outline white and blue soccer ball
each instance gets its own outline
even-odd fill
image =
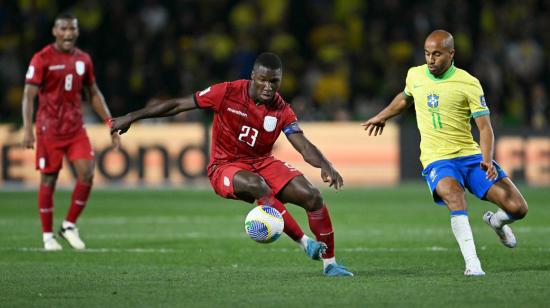
[[[245,230],[249,237],[255,241],[261,243],[270,243],[277,240],[283,232],[284,226],[284,221],[281,213],[271,206],[264,205],[255,207],[247,214],[245,221]]]

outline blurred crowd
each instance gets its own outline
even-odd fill
[[[80,28],[79,47],[92,55],[98,84],[105,96],[113,114],[119,115],[165,98],[190,94],[213,83],[249,77],[254,58],[263,51],[274,51],[283,59],[284,71],[281,94],[291,103],[301,121],[325,120],[334,121],[363,120],[371,116],[390,101],[396,93],[403,90],[407,68],[424,63],[423,42],[428,33],[436,29],[446,29],[454,35],[456,52],[455,65],[469,71],[481,80],[496,126],[529,127],[541,131],[549,128],[550,50],[550,0],[483,1],[327,0],[198,0],[144,1],[122,0],[90,0],[74,1],[30,0],[0,1],[0,121],[5,122],[20,122],[20,104],[26,68],[33,54],[52,40],[51,29],[54,16],[67,10],[78,17]],[[200,113],[193,112],[172,121],[190,121],[200,119]]]

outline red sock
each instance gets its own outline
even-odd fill
[[[71,204],[65,220],[69,222],[75,223],[77,219],[80,215],[84,208],[87,202],[90,192],[92,186],[91,184],[83,183],[78,180],[73,191]]]
[[[304,234],[299,225],[287,210],[285,206],[277,199],[273,196],[269,196],[260,199],[257,201],[258,205],[270,205],[281,213],[283,217],[284,223],[284,233],[288,235],[292,240],[296,241],[300,240]]]
[[[327,207],[324,204],[321,209],[311,212],[307,212],[308,220],[311,231],[315,234],[317,241],[323,242],[327,245],[327,249],[325,254],[323,254],[322,258],[330,258],[334,257],[334,234],[330,217]]]
[[[42,233],[48,232],[52,233],[53,223],[53,198],[54,188],[46,186],[41,184],[39,188],[38,199],[39,214],[40,216],[42,227]]]

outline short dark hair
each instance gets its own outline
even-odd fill
[[[59,20],[73,20],[77,19],[76,16],[69,12],[62,12],[56,16],[54,20],[54,24]]]
[[[256,69],[260,66],[266,67],[266,68],[275,70],[278,69],[282,69],[282,62],[280,58],[275,54],[270,52],[266,52],[261,54],[256,58],[254,65],[254,69]]]

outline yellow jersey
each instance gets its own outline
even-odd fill
[[[407,99],[414,98],[417,124],[421,137],[420,148],[421,152],[420,159],[424,168],[434,161],[472,155],[481,153],[479,146],[474,140],[471,131],[471,119],[489,114],[482,88],[478,80],[467,72],[452,65],[442,76],[438,77],[431,74],[426,64],[424,65],[410,68],[407,75],[404,93]]]

